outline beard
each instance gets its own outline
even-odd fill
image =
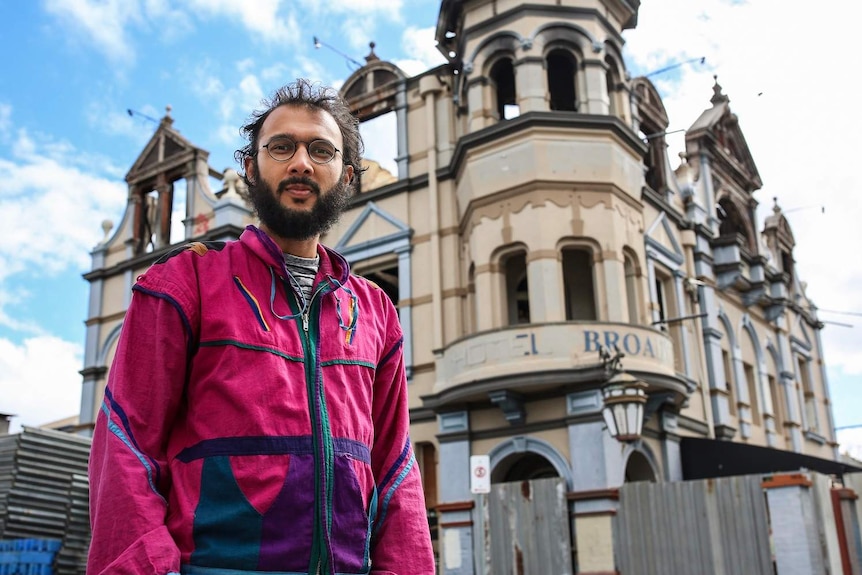
[[[327,231],[337,222],[349,203],[353,187],[344,182],[343,178],[339,178],[338,183],[323,193],[315,182],[306,177],[293,177],[282,180],[276,190],[257,176],[254,183],[248,182],[248,196],[262,224],[272,233],[284,239],[299,240],[306,240],[320,236]],[[308,186],[317,198],[310,210],[296,210],[282,205],[279,199],[286,187],[293,184],[300,184]]]

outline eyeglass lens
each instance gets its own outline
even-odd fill
[[[273,139],[265,146],[269,154],[275,161],[286,161],[293,157],[296,152],[297,146],[300,143],[306,144],[308,155],[314,163],[324,164],[333,160],[337,151],[333,144],[325,140],[314,140],[310,142],[298,142],[286,137],[278,137]]]

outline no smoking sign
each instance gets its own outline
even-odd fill
[[[490,459],[488,455],[476,455],[470,457],[471,479],[471,493],[490,493]]]

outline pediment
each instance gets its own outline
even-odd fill
[[[172,128],[173,120],[168,116],[164,116],[157,129],[135,161],[126,176],[126,182],[134,183],[140,180],[150,178],[155,174],[169,171],[186,162],[197,152],[203,152],[204,156],[209,154],[192,144]]]
[[[729,104],[729,98],[720,92],[721,88],[717,84],[714,88],[716,93],[712,100],[714,106],[705,110],[689,129],[686,134],[686,141],[699,141],[700,145],[712,151],[716,157],[725,160],[737,173],[736,177],[741,177],[747,182],[746,187],[749,192],[760,188],[762,184],[756,165],[743,133],[739,125],[738,117],[731,111]]]
[[[647,245],[658,250],[673,262],[680,264],[685,260],[683,250],[682,250],[673,228],[666,214],[663,211],[650,226],[646,234],[646,239]]]
[[[399,219],[382,209],[373,202],[368,202],[363,210],[336,244],[335,249],[345,254],[350,253],[374,244],[385,244],[407,239],[411,234],[411,228]]]

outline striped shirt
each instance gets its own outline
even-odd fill
[[[285,264],[292,277],[292,281],[294,286],[303,298],[303,308],[308,303],[311,297],[314,280],[319,267],[319,254],[312,258],[303,258],[288,253],[284,253]]]

